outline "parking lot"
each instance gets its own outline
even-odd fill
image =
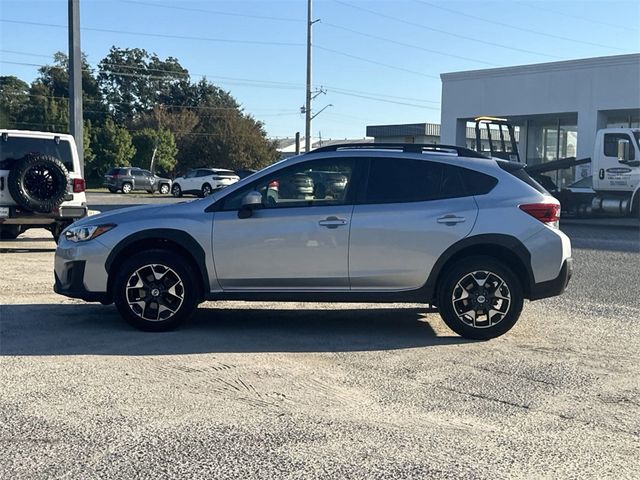
[[[138,332],[122,322],[114,307],[90,304],[55,295],[52,290],[54,244],[46,230],[31,230],[15,241],[0,241],[0,407],[0,478],[344,478],[637,478],[640,474],[640,298],[638,292],[640,241],[637,229],[606,229],[575,225],[565,227],[574,244],[575,274],[564,296],[526,304],[521,320],[507,335],[488,342],[465,341],[451,333],[436,314],[424,314],[424,305],[320,304],[209,302],[202,304],[193,321],[178,331],[156,334]]]

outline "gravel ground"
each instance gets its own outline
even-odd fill
[[[203,304],[191,323],[178,331],[153,335],[133,330],[120,319],[114,307],[83,303],[53,294],[51,287],[54,244],[44,230],[31,230],[16,241],[0,241],[0,479],[173,478],[301,479],[374,478],[638,478],[640,474],[640,299],[638,292],[640,245],[637,231],[568,228],[574,241],[576,270],[568,291],[561,297],[526,304],[521,320],[506,336],[487,342],[470,342],[453,335],[435,314],[424,315],[420,305],[350,305],[222,302]]]

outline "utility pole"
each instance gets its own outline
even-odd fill
[[[312,20],[312,0],[308,0],[307,19],[307,55],[306,88],[305,122],[305,152],[309,152],[311,149],[311,127],[312,113],[311,109],[312,99],[312,25],[316,22]]]
[[[74,138],[76,143],[80,162],[81,175],[84,177],[83,133],[82,81],[82,73],[81,69],[82,61],[82,57],[80,43],[80,21],[79,0],[68,0],[68,21],[69,43],[68,67],[69,87],[69,129],[71,134]]]

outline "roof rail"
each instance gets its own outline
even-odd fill
[[[405,153],[432,153],[455,154],[458,156],[463,156],[477,158],[489,158],[484,155],[465,147],[437,144],[418,144],[396,143],[354,143],[352,144],[339,144],[322,147],[310,151],[309,154],[321,152],[329,152],[343,150],[400,150]]]

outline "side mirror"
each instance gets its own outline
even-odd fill
[[[238,217],[242,219],[251,217],[254,209],[262,207],[262,196],[258,191],[253,191],[244,196],[242,201],[242,205],[238,212]]]
[[[617,152],[618,162],[625,163],[629,161],[629,150],[630,146],[629,144],[629,140],[625,139],[619,139],[617,145]]]

